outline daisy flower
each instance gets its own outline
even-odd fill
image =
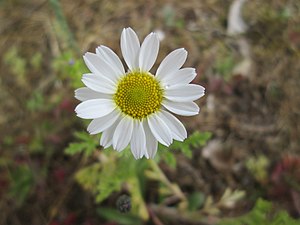
[[[122,54],[128,67],[127,73],[120,59],[110,48],[102,45],[96,49],[96,54],[88,52],[83,57],[85,62],[91,73],[83,74],[82,81],[86,86],[75,91],[75,97],[82,102],[74,109],[78,117],[85,119],[93,119],[87,129],[90,134],[102,133],[100,143],[105,149],[111,146],[118,151],[123,151],[129,144],[132,153],[136,159],[144,157],[153,158],[157,151],[158,142],[168,147],[174,140],[183,141],[187,136],[187,131],[181,122],[169,112],[184,116],[191,116],[199,113],[199,107],[193,102],[204,95],[204,87],[194,84],[188,84],[197,76],[194,68],[181,68],[187,59],[187,51],[182,48],[174,50],[163,59],[154,76],[150,71],[156,60],[159,49],[159,40],[157,34],[151,33],[146,37],[141,45],[135,32],[130,28],[125,28],[122,32],[120,41]]]

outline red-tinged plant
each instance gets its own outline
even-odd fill
[[[289,203],[288,205],[292,207],[291,211],[299,215],[300,215],[300,156],[292,156],[288,155],[283,157],[281,161],[276,165],[271,175],[271,179],[272,187],[270,193],[273,197]]]
[[[272,183],[276,185],[274,186],[277,187],[277,191],[281,192],[283,195],[287,191],[291,189],[300,192],[300,157],[286,156],[276,165],[276,166],[272,173],[271,178]]]

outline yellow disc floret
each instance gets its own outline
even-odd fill
[[[125,75],[119,82],[117,86],[117,90],[114,96],[114,100],[116,104],[124,114],[128,115],[135,119],[140,119],[144,118],[160,109],[163,96],[163,90],[161,87],[159,82],[155,79],[153,75],[147,72],[133,71]]]

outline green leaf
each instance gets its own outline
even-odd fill
[[[270,164],[270,163],[269,159],[265,156],[261,154],[256,157],[250,157],[246,162],[246,166],[247,168],[252,174],[255,178],[257,180],[262,182],[267,179],[268,173],[268,168]]]
[[[176,156],[175,158],[173,151],[165,150],[161,150],[160,153],[162,160],[167,163],[167,165],[174,169],[176,168],[176,164],[177,164],[176,160]]]
[[[33,92],[31,96],[27,102],[26,101],[26,106],[29,111],[35,111],[42,110],[45,105],[44,102],[44,97],[40,92],[36,91],[34,92]]]
[[[103,161],[94,164],[84,168],[77,172],[75,177],[78,182],[86,189],[92,192],[95,196],[95,201],[99,203],[106,199],[114,192],[119,192],[124,184],[126,184],[128,191],[132,197],[132,213],[145,220],[148,219],[148,214],[143,197],[144,172],[148,165],[148,160],[144,159],[136,160],[130,154],[130,157],[126,157],[123,153],[121,157],[119,153],[111,149],[104,152]],[[123,151],[129,150],[128,148]]]
[[[68,147],[64,150],[65,153],[69,155],[72,155],[80,153],[84,153],[85,156],[90,156],[97,148],[98,143],[93,136],[92,136],[85,132],[76,132],[75,135],[81,142],[70,143]]]
[[[31,57],[30,62],[31,66],[35,69],[40,69],[42,62],[42,54],[39,52],[37,52]]]
[[[189,205],[188,207],[190,211],[194,211],[198,209],[204,204],[205,200],[205,195],[201,192],[196,192],[192,193],[192,194],[188,196],[188,201]]]
[[[173,143],[169,148],[170,149],[178,150],[182,152],[186,157],[191,158],[192,156],[192,152],[193,148],[197,148],[205,145],[207,141],[211,138],[211,133],[209,132],[201,132],[196,131],[191,135],[184,141],[183,142],[175,141]]]
[[[99,182],[97,185],[96,190],[97,188],[96,202],[101,202],[107,198],[111,193],[116,191],[120,191],[122,183],[123,183],[123,179],[126,178],[126,169],[121,166],[119,169],[117,166],[116,159],[114,158],[109,158],[107,162],[100,164],[102,165],[101,172],[97,175],[99,178]],[[124,175],[124,177],[121,176]]]
[[[19,205],[23,205],[22,204],[27,198],[34,184],[34,179],[33,174],[29,167],[27,165],[23,165],[15,168],[12,172],[10,176],[10,184],[9,195],[16,200]]]
[[[99,183],[99,179],[98,174],[100,173],[101,169],[100,165],[99,163],[95,163],[82,169],[76,173],[75,178],[85,189],[92,192],[92,193],[96,193],[96,189],[95,188],[98,184]]]
[[[146,207],[145,203],[143,199],[139,181],[137,177],[130,177],[132,178],[128,179],[128,183],[130,186],[130,191],[132,198],[132,209],[138,216],[144,220],[146,220],[149,218],[148,211]]]
[[[4,55],[4,63],[9,66],[10,69],[13,74],[17,75],[21,82],[25,82],[25,78],[26,66],[26,60],[23,58],[19,56],[19,54],[18,50],[16,46],[12,46]]]

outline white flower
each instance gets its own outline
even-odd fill
[[[86,86],[75,91],[75,97],[82,102],[75,109],[78,117],[85,119],[93,119],[87,129],[90,134],[102,133],[100,144],[105,148],[112,145],[115,150],[122,151],[130,144],[132,153],[136,159],[144,157],[153,158],[157,151],[158,142],[168,147],[174,140],[183,141],[187,136],[186,129],[180,121],[168,111],[185,116],[191,116],[199,113],[199,107],[193,101],[203,96],[205,90],[201,85],[189,84],[195,77],[196,73],[194,68],[181,68],[187,59],[187,51],[182,48],[174,50],[163,60],[158,68],[155,76],[149,72],[156,60],[159,48],[159,40],[157,34],[151,33],[146,37],[141,46],[136,34],[130,27],[122,30],[121,39],[121,51],[129,70],[126,72],[119,58],[110,48],[101,45],[96,50],[96,54],[87,52],[83,57],[85,62],[91,73],[83,75],[82,81]]]

